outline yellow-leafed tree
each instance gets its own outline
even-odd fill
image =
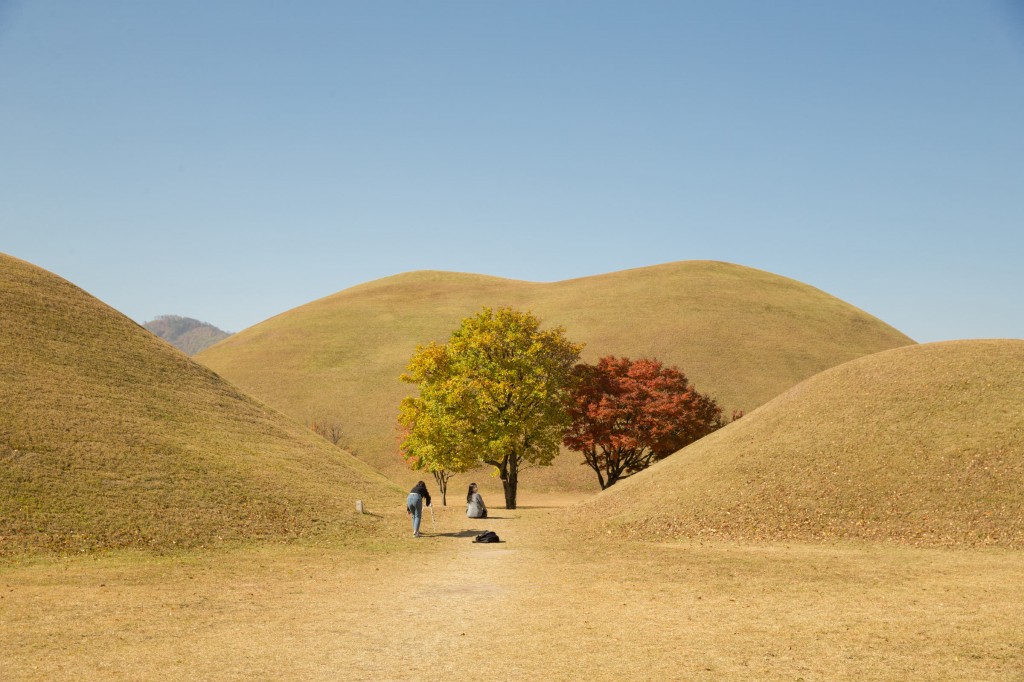
[[[443,346],[435,343],[417,347],[401,379],[419,386],[419,395],[403,400],[398,418],[406,433],[401,445],[403,455],[414,469],[462,471],[480,463],[492,465],[502,481],[507,509],[515,509],[520,467],[526,464],[551,465],[569,419],[565,408],[573,370],[583,346],[567,339],[562,327],[542,331],[540,320],[531,313],[508,308],[484,308],[477,315],[464,319]]]

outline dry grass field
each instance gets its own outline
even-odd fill
[[[411,389],[397,380],[418,343],[445,340],[461,319],[485,306],[510,305],[534,311],[549,325],[565,325],[569,338],[587,343],[583,356],[591,361],[602,355],[653,356],[681,367],[700,391],[714,395],[726,410],[750,410],[822,370],[863,355],[913,343],[908,337],[864,312],[813,287],[763,271],[718,262],[681,262],[560,282],[543,284],[448,272],[414,272],[370,282],[288,311],[235,335],[198,355],[197,359],[258,398],[301,421],[317,418],[337,419],[356,455],[402,483],[415,481],[398,456],[395,423],[398,402]],[[597,490],[597,483],[590,470],[565,457],[551,469],[527,472],[522,479],[536,490]],[[458,483],[487,478],[479,471]]]
[[[817,375],[736,422],[593,498],[592,506],[610,528],[647,537],[680,538],[721,537],[742,540],[828,539],[838,537],[887,540],[909,544],[1024,547],[1024,340],[978,340],[915,345],[863,357]]]
[[[158,557],[117,552],[67,560],[38,560],[0,566],[0,666],[5,680],[355,680],[489,679],[500,680],[1018,680],[1024,677],[1024,556],[1014,550],[916,548],[880,543],[649,543],[575,532],[562,509],[532,507],[527,496],[521,508],[482,522],[466,520],[460,507],[438,510],[437,533],[410,539],[399,501],[384,515],[389,537],[346,544],[278,544]],[[484,528],[496,529],[506,543],[473,546],[468,536]]]
[[[310,534],[375,533],[373,517],[357,516],[352,501],[356,496],[376,500],[395,494],[395,487],[369,467],[274,410],[262,405],[71,283],[26,262],[0,254],[0,556],[44,550],[65,553],[113,547],[143,547],[169,549],[263,538],[300,537]]]
[[[388,415],[390,387],[358,397],[361,386],[392,378],[421,334],[447,328],[468,305],[457,289],[491,290],[483,302],[527,305],[553,322],[590,330],[591,358],[629,336],[597,322],[619,315],[638,339],[631,353],[660,355],[674,344],[712,364],[708,338],[732,300],[757,333],[732,345],[730,359],[747,369],[771,356],[761,377],[739,379],[734,368],[697,363],[698,371],[721,377],[728,400],[762,402],[822,364],[859,357],[812,377],[720,431],[599,495],[550,491],[525,476],[518,511],[492,508],[489,520],[465,519],[461,478],[420,539],[413,539],[403,507],[404,490],[286,416],[258,402],[76,287],[28,263],[0,255],[0,678],[6,680],[442,680],[469,677],[504,680],[1024,680],[1024,341],[981,341],[912,345],[862,357],[874,345],[901,346],[910,340],[841,302],[790,280],[720,264],[680,264],[585,280],[598,312],[569,307],[580,283],[538,285],[439,273],[417,273],[367,285],[306,306],[294,325],[290,313],[257,326],[232,353],[254,367],[252,382],[314,406],[351,398],[359,415]],[[641,295],[660,286],[691,293],[667,307]],[[571,489],[581,477],[564,466],[548,477],[549,488]],[[414,311],[409,285],[432,295],[436,316]],[[498,531],[504,543],[474,546],[469,539],[486,528]],[[630,318],[614,291],[638,297]],[[702,301],[715,302],[699,316],[686,310]],[[367,500],[370,514],[355,514],[356,498]]]

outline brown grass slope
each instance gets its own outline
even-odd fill
[[[284,313],[237,334],[197,355],[197,359],[253,394],[299,420],[326,417],[340,421],[357,455],[389,475],[402,477],[404,469],[396,448],[395,420],[399,401],[411,389],[397,380],[417,344],[445,340],[461,319],[485,306],[509,305],[531,310],[551,325],[565,325],[570,338],[588,344],[583,355],[591,361],[603,355],[654,356],[681,367],[701,391],[712,393],[725,408],[749,410],[824,369],[868,353],[913,343],[908,337],[858,309],[810,286],[762,271],[725,263],[692,261],[667,264],[547,284],[508,280],[480,275],[430,271],[403,274],[360,285]],[[553,470],[527,473],[522,479],[527,487],[562,489],[597,488],[591,472],[569,457],[561,457]]]
[[[1024,548],[1024,340],[984,340],[935,343],[891,350],[846,363],[807,380],[746,417],[584,503],[578,514],[598,517],[633,534],[655,537],[724,537],[736,539],[806,539],[855,538],[927,545],[997,545]]]
[[[262,405],[71,283],[28,263],[0,254],[0,554],[121,547],[186,547],[253,538],[295,537],[321,531],[345,533],[371,521],[354,513],[354,498],[380,499],[394,490],[377,472],[278,413]]]

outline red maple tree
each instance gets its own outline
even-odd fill
[[[562,439],[565,446],[584,455],[585,461],[596,473],[602,490],[725,425],[721,409],[713,398],[694,389],[681,371],[653,359],[633,360],[606,355],[596,365],[580,364],[575,367],[576,383],[567,408],[573,422]],[[742,414],[733,413],[733,421]]]

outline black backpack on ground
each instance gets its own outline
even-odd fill
[[[486,531],[476,536],[473,542],[476,543],[495,543],[500,542],[500,538],[495,532],[491,531]]]

